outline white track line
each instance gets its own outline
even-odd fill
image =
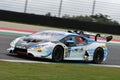
[[[98,64],[91,64],[89,65],[98,66],[107,67],[111,67],[120,68],[120,65],[110,65]]]
[[[23,60],[14,60],[4,59],[0,59],[0,61],[11,62],[15,62],[28,63],[37,63],[48,64],[52,64],[54,63],[47,62],[35,61]]]
[[[4,59],[0,59],[0,61],[13,62],[26,63],[36,63],[49,64],[58,64],[56,63],[48,62],[36,61],[23,60],[14,60]],[[90,64],[88,65],[95,66],[107,67],[120,68],[120,66],[118,65],[108,65],[96,64]],[[60,62],[60,64],[61,64],[61,63]]]

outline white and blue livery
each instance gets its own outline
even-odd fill
[[[28,36],[25,36],[17,38],[10,43],[10,48],[8,49],[9,53],[14,54],[22,55],[26,55],[31,57],[46,58],[51,59],[56,62],[58,62],[64,60],[75,60],[92,61],[94,63],[100,63],[106,60],[108,52],[107,47],[105,43],[97,42],[97,40],[93,40],[91,39],[87,36],[78,34],[79,33],[73,32],[66,32],[60,31],[46,30],[48,31],[37,32],[32,34]],[[109,39],[110,41],[110,38],[107,38],[107,40]],[[94,37],[97,38],[97,37],[98,36]]]

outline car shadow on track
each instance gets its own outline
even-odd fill
[[[63,64],[92,64],[92,62],[85,61],[75,60],[64,60],[60,62],[55,62],[50,59],[42,58],[38,58],[25,56],[19,55],[12,55],[8,54],[8,56],[18,58],[22,60],[35,61],[39,61],[37,62],[41,61],[39,62],[47,62],[54,63],[58,64],[56,63]]]

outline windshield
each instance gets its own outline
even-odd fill
[[[43,40],[52,41],[58,41],[65,37],[65,34],[61,32],[55,31],[46,31],[42,32],[38,32],[31,35],[30,36],[31,38]]]

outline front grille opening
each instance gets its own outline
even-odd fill
[[[15,48],[14,51],[14,53],[24,55],[28,54],[27,53],[27,49],[25,49]]]

